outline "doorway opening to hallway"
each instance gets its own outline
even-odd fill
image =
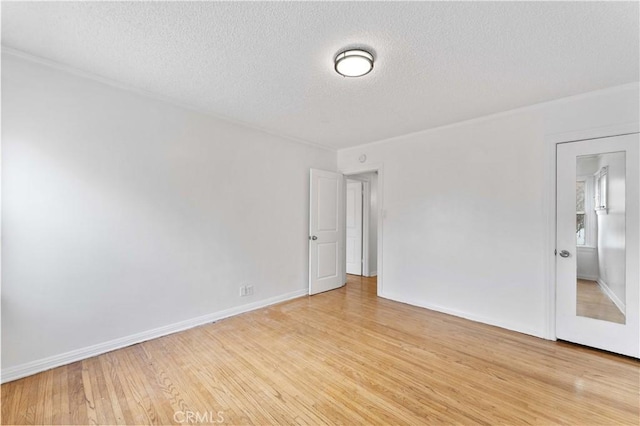
[[[345,252],[346,274],[365,277],[377,277],[378,239],[378,201],[377,197],[378,187],[378,176],[377,171],[346,176],[345,203]]]

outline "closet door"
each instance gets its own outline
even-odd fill
[[[640,233],[639,228],[639,134],[634,134],[566,143],[557,145],[557,184],[556,327],[557,338],[634,357],[640,357],[639,274],[640,255],[639,246]]]

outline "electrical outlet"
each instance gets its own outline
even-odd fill
[[[254,294],[254,285],[242,284],[240,288],[240,295],[241,297],[250,296]]]
[[[253,295],[254,291],[254,289],[253,285],[249,285],[243,284],[240,288],[240,296],[243,297]]]

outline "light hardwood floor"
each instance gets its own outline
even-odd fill
[[[561,342],[552,342],[375,297],[375,280],[350,276],[346,288],[295,300],[105,354],[2,385],[2,423],[7,424],[175,424],[193,412],[191,420],[223,420],[223,424],[465,424],[639,424],[640,364],[635,360]]]
[[[614,303],[601,289],[597,282],[588,280],[577,279],[577,315],[597,319],[623,324],[625,323],[625,316],[617,307]]]

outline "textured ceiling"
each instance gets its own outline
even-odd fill
[[[2,45],[167,97],[196,108],[281,135],[340,149],[540,102],[639,80],[639,3],[583,2],[562,3],[548,2],[371,2],[237,2],[74,2],[2,3]],[[333,71],[333,58],[343,47],[369,47],[377,58],[371,74],[359,79],[342,78]]]

